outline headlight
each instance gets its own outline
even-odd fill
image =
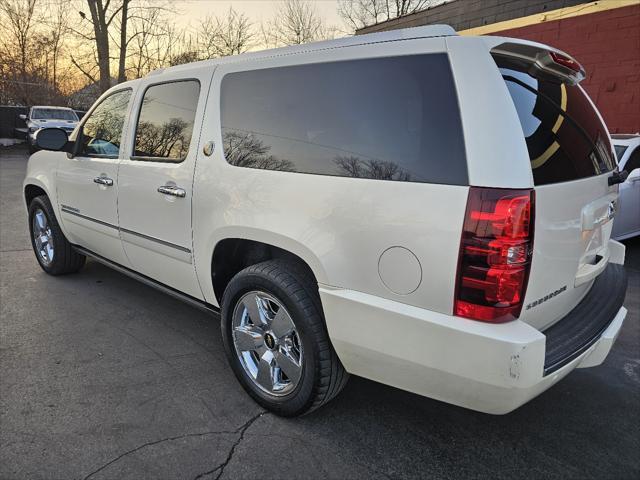
[[[30,133],[34,133],[38,131],[41,128],[39,127],[29,127],[29,131]]]

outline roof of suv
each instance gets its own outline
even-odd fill
[[[168,72],[173,72],[196,67],[205,67],[263,58],[290,55],[301,53],[376,43],[422,38],[453,36],[457,35],[456,31],[449,25],[429,25],[374,33],[329,40],[265,50],[256,52],[249,52],[238,55],[189,63],[152,71],[146,76],[153,76]]]

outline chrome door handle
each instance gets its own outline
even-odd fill
[[[170,195],[181,198],[184,198],[186,195],[186,191],[180,187],[168,185],[164,185],[166,186],[162,186],[158,187],[157,191],[160,193]]]
[[[94,183],[107,186],[113,186],[113,182],[114,183],[112,179],[105,177],[97,177],[93,179],[93,181]]]

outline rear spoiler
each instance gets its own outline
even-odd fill
[[[559,77],[567,83],[571,85],[577,84],[585,78],[585,70],[579,62],[567,54],[557,50],[554,50],[537,45],[507,42],[496,46],[491,50],[491,54],[495,57],[504,57],[510,60],[521,63],[530,74],[535,77],[548,76]]]

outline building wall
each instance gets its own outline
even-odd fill
[[[640,0],[604,0],[587,2],[579,0],[454,0],[411,15],[388,21],[359,30],[356,34],[434,24],[450,24],[461,34],[478,35],[499,35],[536,41],[554,46],[574,56],[585,68],[588,77],[581,83],[597,105],[612,133],[635,133],[640,131]]]
[[[581,84],[598,107],[612,133],[640,133],[640,5],[611,9],[595,13],[494,32],[490,34],[526,39],[548,44],[567,52],[576,58],[585,68],[587,76]]]
[[[416,13],[370,26],[356,31],[356,35],[388,30],[434,24],[446,24],[451,26],[457,31],[486,25],[530,15],[582,4],[586,0],[452,0]]]

